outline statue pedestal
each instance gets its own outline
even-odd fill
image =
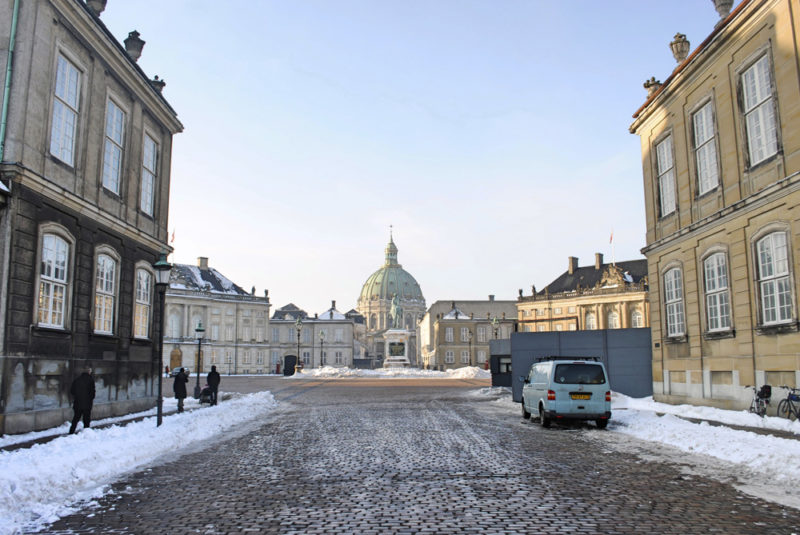
[[[408,353],[410,332],[402,329],[389,329],[384,334],[385,345],[384,350],[385,356],[383,366],[384,368],[397,367],[407,367],[411,364],[408,357]]]

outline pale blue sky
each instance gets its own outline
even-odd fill
[[[167,81],[164,93],[186,128],[174,142],[169,226],[176,231],[174,262],[195,263],[197,256],[208,256],[211,265],[243,287],[269,288],[274,307],[293,302],[311,313],[324,311],[333,298],[342,312],[354,307],[362,284],[382,263],[391,224],[401,263],[419,281],[428,304],[440,299],[517,298],[517,288],[543,287],[567,268],[567,256],[579,256],[581,265],[593,264],[595,251],[611,257],[610,232],[614,229],[616,260],[638,259],[646,238],[639,138],[628,133],[632,115],[646,99],[642,83],[653,75],[663,81],[677,65],[667,46],[677,31],[686,34],[694,49],[711,31],[718,18],[710,0],[393,1],[111,0],[101,18],[120,41],[135,28],[146,42],[139,64],[149,76],[158,75]]]

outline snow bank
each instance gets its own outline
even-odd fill
[[[301,373],[288,377],[294,379],[310,379],[352,377],[371,377],[406,378],[410,377],[417,378],[439,378],[462,379],[472,378],[485,379],[491,378],[491,372],[477,367],[464,367],[452,370],[442,371],[424,370],[416,368],[385,368],[368,370],[368,369],[339,368],[330,366],[319,368],[304,369]]]

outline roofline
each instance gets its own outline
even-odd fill
[[[672,80],[687,67],[692,60],[709,45],[712,40],[747,6],[755,0],[743,0],[728,16],[715,26],[714,30],[709,35],[672,73],[653,94],[649,96],[639,109],[631,116],[635,119],[638,119],[641,112],[645,110],[650,104],[654,100],[661,94]]]

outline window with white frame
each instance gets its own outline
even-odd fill
[[[773,99],[772,84],[768,54],[764,54],[742,73],[741,79],[746,133],[747,137],[750,166],[755,165],[767,159],[777,153],[778,148],[777,135],[777,124]]]
[[[616,329],[620,328],[619,316],[617,312],[612,311],[607,314],[607,329]]]
[[[477,341],[480,343],[485,343],[487,340],[487,331],[485,326],[478,326],[477,329]]]
[[[343,351],[336,351],[335,354],[335,364],[340,365],[344,363],[343,355]]]
[[[226,364],[232,364],[233,358],[233,351],[231,350],[226,350],[225,355]]]
[[[264,362],[264,352],[262,351],[257,351],[257,362],[255,362],[259,365],[262,365]]]
[[[586,330],[593,330],[597,329],[597,326],[596,317],[594,313],[587,313],[585,317],[585,326]]]
[[[555,330],[558,331],[562,331],[563,329],[563,325],[559,323],[555,325]]]
[[[216,349],[212,349],[211,354],[211,363],[212,365],[216,365],[218,362],[218,353]]]
[[[302,357],[304,365],[310,365],[310,358],[311,360],[310,352],[308,351],[304,351],[302,355]]]
[[[147,270],[139,268],[136,272],[135,304],[134,323],[134,336],[138,338],[147,338],[149,333],[151,302],[152,275]]]
[[[274,343],[279,343],[280,339],[279,338],[279,329],[278,327],[274,327],[270,330],[272,330],[272,340],[270,340]]]
[[[225,328],[225,340],[228,341],[234,341],[234,326],[232,325],[227,325]]]
[[[304,343],[311,343],[312,335],[312,330],[309,328],[304,328],[302,331],[302,339]]]
[[[717,331],[730,329],[731,325],[730,318],[730,306],[727,269],[727,258],[725,253],[719,252],[711,255],[705,259],[703,263],[704,269],[707,327],[709,331]]]
[[[469,341],[469,329],[466,327],[461,327],[460,330],[460,341],[465,342]]]
[[[664,275],[664,296],[666,312],[666,324],[667,336],[672,337],[685,335],[685,327],[682,288],[682,274],[680,268],[676,268],[669,269]]]
[[[210,339],[214,341],[218,341],[219,339],[219,324],[212,324],[211,327],[211,333]]]
[[[342,328],[339,328],[335,329],[334,337],[334,341],[339,343],[343,342],[343,330]]]
[[[546,332],[546,327],[544,324],[541,324],[537,325],[537,332]]]
[[[181,338],[181,326],[180,317],[177,313],[173,313],[169,316],[167,332],[170,338]]]
[[[672,135],[669,135],[656,145],[657,166],[657,170],[661,218],[674,212],[676,207],[675,184]]]
[[[70,244],[62,238],[54,234],[44,234],[42,238],[42,247],[40,255],[39,291],[38,300],[38,325],[47,327],[64,328],[68,293],[68,264],[70,256]]]
[[[644,318],[643,313],[637,310],[633,310],[631,317],[631,326],[634,328],[644,328]]]
[[[774,232],[762,238],[757,242],[758,270],[762,322],[766,325],[784,323],[792,320],[793,314],[792,291],[787,239],[787,234],[783,232]]]
[[[694,135],[694,148],[698,179],[698,193],[702,195],[716,188],[718,184],[718,171],[713,113],[713,106],[710,100],[692,115],[692,119]]]
[[[574,306],[569,306],[568,309],[568,313],[576,313],[576,307]]]
[[[272,350],[271,353],[271,364],[273,367],[277,365],[280,361],[279,351],[277,350]]]
[[[245,324],[242,328],[242,339],[246,341],[251,340],[252,340],[252,333],[251,328],[249,324]]]
[[[154,195],[157,173],[157,169],[158,147],[155,141],[147,133],[144,137],[141,186],[141,191],[140,208],[144,213],[152,216],[154,207]]]
[[[470,355],[468,350],[462,350],[461,355],[461,363],[465,364],[469,364],[470,360]]]
[[[452,364],[455,362],[454,355],[454,351],[450,350],[449,350],[445,352],[445,363],[448,364]]]
[[[544,316],[545,314],[545,309],[536,309],[536,316]]]
[[[328,365],[327,364],[327,352],[323,351],[321,353],[321,362],[322,366]]]
[[[554,310],[554,314],[562,314],[562,308],[560,307],[555,307]]]
[[[109,99],[107,103],[104,145],[103,168],[103,176],[102,180],[104,188],[117,194],[120,194],[120,187],[122,171],[123,150],[123,145],[125,122],[125,113],[113,100]]]
[[[453,329],[452,327],[447,327],[445,330],[445,341],[448,342],[453,342],[454,338],[454,334]]]
[[[483,350],[479,350],[477,353],[477,362],[482,364],[486,362],[486,352]]]
[[[243,363],[246,364],[250,364],[251,355],[250,350],[244,350],[243,355]]]
[[[116,260],[107,254],[100,254],[97,256],[95,282],[94,332],[106,334],[112,334],[114,327],[114,315],[116,295],[116,288],[117,264]]]
[[[577,325],[574,323],[570,323],[568,327],[568,330],[571,331],[576,331],[577,329]]]
[[[75,144],[78,118],[80,91],[80,83],[81,73],[75,65],[59,53],[57,60],[56,77],[53,106],[50,147],[50,153],[68,165],[74,165]]]

